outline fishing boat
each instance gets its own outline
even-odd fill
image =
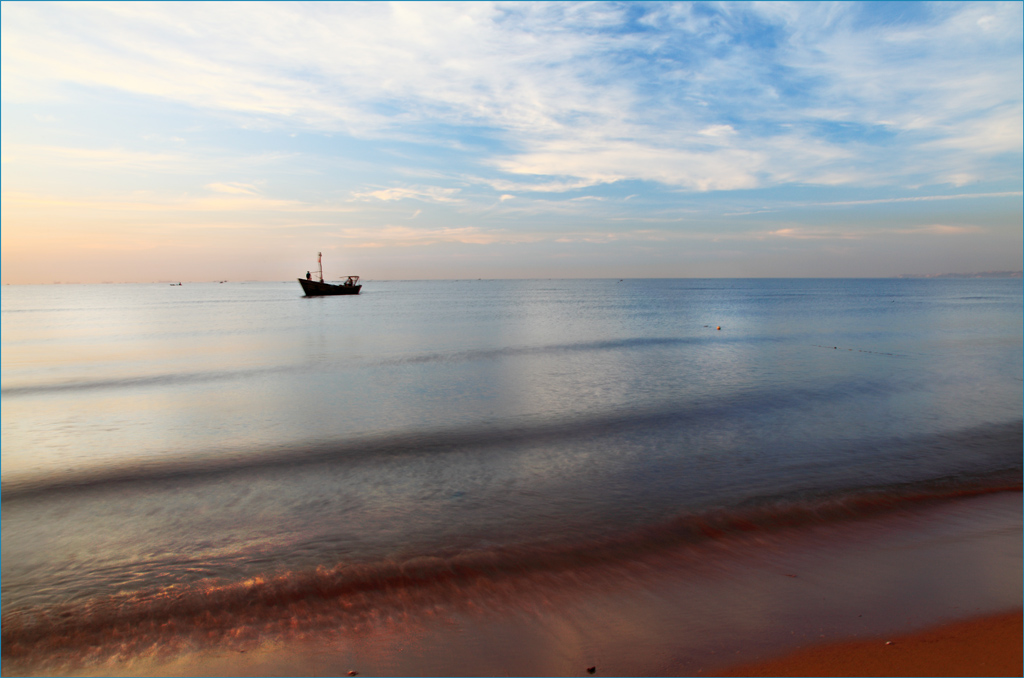
[[[348,276],[344,283],[335,284],[325,282],[323,278],[322,265],[322,253],[318,253],[318,266],[317,279],[314,280],[312,272],[307,272],[305,279],[299,278],[298,280],[306,297],[338,295],[358,295],[362,286],[358,282],[360,276]]]

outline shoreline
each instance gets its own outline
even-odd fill
[[[1024,672],[1024,611],[1020,607],[1009,612],[951,622],[913,633],[828,643],[799,649],[779,657],[747,662],[710,674],[717,676],[1021,676]]]
[[[360,676],[387,675],[588,675],[585,669],[596,666],[595,675],[772,675],[769,663],[821,652],[835,658],[835,647],[864,646],[876,653],[882,648],[904,654],[918,636],[931,647],[956,647],[943,633],[996,616],[1016,615],[1016,653],[1020,658],[1021,546],[1021,493],[1015,491],[943,501],[939,504],[861,519],[724,539],[636,558],[623,567],[596,563],[560,572],[525,572],[478,579],[477,583],[426,590],[366,592],[366,613],[350,607],[311,626],[294,628],[292,618],[265,621],[209,644],[172,630],[135,649],[102,659],[90,652],[5,659],[3,675],[339,675],[356,670]],[[910,663],[907,668],[885,665],[884,675],[933,675],[938,671]],[[800,675],[799,664],[782,664],[775,675]],[[833,669],[831,675],[870,674],[870,668]],[[967,675],[970,669],[959,666],[948,672]],[[818,665],[808,673],[829,675]],[[998,667],[985,667],[981,673],[998,673]],[[972,657],[989,655],[979,648]]]

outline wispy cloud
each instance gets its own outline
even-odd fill
[[[4,142],[2,160],[4,164],[26,167],[45,167],[52,170],[70,168],[98,171],[119,170],[164,174],[194,174],[212,172],[251,171],[256,168],[272,166],[291,160],[295,155],[288,153],[264,152],[255,154],[249,153],[232,153],[199,149],[191,151],[165,151],[157,152],[124,148],[99,148],[38,144],[10,143]]]
[[[1024,196],[1024,191],[1003,191],[1001,192],[949,194],[852,200],[796,202],[786,201],[770,207],[766,206],[762,209],[723,212],[723,216],[741,216],[757,214],[765,214],[784,210],[827,207],[850,207],[908,203],[925,203],[937,201],[950,201],[980,199],[995,199],[1019,197]]]
[[[483,245],[508,244],[539,241],[545,239],[545,235],[534,233],[517,233],[482,229],[478,227],[419,228],[397,225],[388,225],[371,229],[361,228],[343,228],[335,231],[331,237],[344,239],[348,248],[410,247],[452,243]]]
[[[216,192],[240,195],[248,195],[250,196],[258,194],[255,186],[232,182],[226,183],[213,183],[206,186],[209,189]]]
[[[461,202],[455,196],[460,189],[436,187],[394,187],[371,191],[354,193],[352,199],[359,200],[375,199],[381,201],[393,201],[411,199],[432,202],[449,203]]]
[[[894,229],[888,232],[906,234],[937,235],[969,235],[983,232],[985,229],[976,225],[970,225],[964,226],[940,224],[930,224],[912,228]]]
[[[861,200],[839,201],[806,203],[805,206],[847,206],[904,203],[942,201],[969,199],[1019,197],[1024,196],[1024,191],[1002,191],[1004,192],[939,195],[915,196]]]
[[[355,209],[348,205],[325,203],[306,203],[294,200],[268,198],[245,191],[233,190],[231,186],[213,184],[210,188],[212,194],[202,195],[184,195],[170,198],[154,196],[149,194],[113,196],[76,197],[7,191],[3,192],[2,199],[5,212],[32,212],[38,214],[52,213],[56,211],[121,212],[238,212],[269,211],[291,213],[316,212],[351,212]]]
[[[977,161],[1021,146],[1020,3],[926,6],[918,21],[871,21],[872,7],[856,5],[721,5],[679,6],[443,4],[262,5],[256,12],[232,4],[164,5],[66,5],[56,14],[34,5],[4,4],[4,97],[30,100],[45,84],[71,83],[117,89],[282,124],[368,136],[426,140],[437,136],[437,124],[495,130],[510,151],[493,156],[489,163],[505,175],[548,177],[533,190],[569,190],[630,179],[652,181],[699,191],[744,189],[795,182],[837,185],[872,181],[884,157],[886,178],[912,169],[892,155],[892,145],[931,154],[936,171],[952,172],[949,162]],[[756,51],[744,38],[747,32],[762,43]]]
[[[4,144],[3,160],[4,164],[22,164],[37,163],[51,166],[62,165],[128,169],[152,171],[185,170],[195,159],[179,153],[158,153],[116,148],[90,148],[19,144]]]
[[[770,231],[766,234],[771,237],[799,240],[855,240],[863,238],[865,234],[858,232],[848,232],[824,230],[819,230],[804,228],[795,228],[791,227]]]

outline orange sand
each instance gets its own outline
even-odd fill
[[[1022,610],[1013,612],[952,623],[908,635],[824,645],[800,650],[781,658],[743,664],[717,674],[724,676],[1024,676],[1022,661]]]

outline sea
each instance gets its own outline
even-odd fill
[[[297,282],[3,286],[2,291],[2,653],[4,673],[142,672],[139,657],[249,651],[298,643],[340,643],[388,628],[392,639],[426,623],[508,611],[523,620],[568,589],[639,587],[665,565],[730,543],[729,558],[755,560],[776,534],[837,534],[871,519],[988,495],[1014,496],[1018,523],[1022,478],[1022,280],[1017,279],[672,279],[365,281],[359,296],[305,298]],[[1020,601],[1019,532],[1013,562]]]

